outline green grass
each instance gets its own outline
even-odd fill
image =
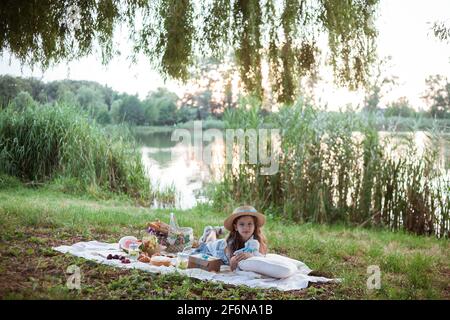
[[[176,274],[160,275],[112,268],[68,255],[63,255],[51,250],[52,246],[92,240],[114,242],[124,235],[140,236],[147,222],[157,219],[169,222],[169,210],[152,210],[134,205],[132,201],[120,197],[101,200],[88,196],[69,195],[49,188],[32,189],[16,186],[0,188],[0,298],[5,299],[170,299],[449,299],[450,251],[448,239],[436,239],[432,237],[415,236],[401,232],[394,233],[380,229],[350,228],[342,225],[328,226],[309,223],[296,224],[277,218],[269,218],[264,229],[269,241],[269,251],[289,256],[304,262],[311,268],[331,277],[342,278],[342,284],[329,284],[313,285],[304,290],[287,292],[255,289],[201,281]],[[192,210],[174,211],[181,226],[190,226],[194,228],[194,233],[197,239],[206,225],[220,225],[228,213],[214,210],[207,206],[198,206]],[[82,269],[82,289],[78,291],[68,290],[65,285],[68,276],[64,271],[73,263]],[[368,290],[366,286],[368,265],[378,265],[381,270],[381,290]]]

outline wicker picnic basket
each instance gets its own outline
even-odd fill
[[[187,247],[192,247],[194,239],[193,233],[193,229],[189,227],[178,227],[176,228],[170,228],[166,242],[167,244],[166,252],[173,253],[181,252]]]
[[[158,220],[148,224],[148,232],[157,236],[159,244],[165,247],[164,251],[170,253],[174,253],[181,252],[187,247],[192,247],[194,242],[193,229],[189,227],[184,227],[172,226]]]

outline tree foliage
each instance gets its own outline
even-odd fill
[[[435,37],[442,41],[450,41],[450,21],[445,21],[447,22],[441,21],[435,21],[433,24],[432,29]]]
[[[87,111],[94,116],[98,115],[101,112],[107,110],[107,106],[104,102],[105,99],[101,91],[96,90],[89,86],[81,86],[78,90],[76,97],[78,104],[82,109]]]
[[[425,94],[423,97],[428,104],[430,108],[430,113],[432,117],[439,118],[450,118],[450,83],[447,78],[441,75],[435,75],[427,78],[426,81],[427,89]]]
[[[15,110],[20,111],[24,111],[27,107],[32,107],[35,103],[31,95],[26,91],[21,91],[12,101],[12,106]]]
[[[137,125],[141,125],[145,123],[145,117],[144,112],[141,101],[139,100],[137,96],[128,95],[124,95],[118,110],[119,117],[122,121],[127,122],[131,124]]]
[[[84,0],[75,2],[71,0],[2,0],[0,4],[0,52],[8,51],[25,63],[33,65],[38,64],[45,68],[54,63],[76,59],[90,54],[99,46],[103,62],[108,62],[116,53],[113,44],[114,31],[117,26],[125,24],[134,48],[134,58],[141,53],[145,54],[159,71],[167,77],[186,80],[196,55],[210,55],[220,58],[230,49],[234,52],[241,78],[248,92],[260,97],[263,93],[261,68],[264,60],[268,62],[272,81],[272,90],[277,96],[278,101],[289,102],[293,100],[298,84],[298,78],[314,72],[320,55],[319,44],[321,34],[328,35],[329,59],[338,83],[354,88],[366,83],[370,65],[373,61],[376,32],[372,21],[379,0],[299,0],[295,1],[267,0],[212,0],[206,1],[178,0]]]
[[[150,91],[145,100],[141,101],[137,96],[117,92],[111,88],[92,81],[60,80],[46,83],[34,78],[25,78],[6,75],[0,75],[0,110],[11,105],[18,110],[24,110],[28,106],[38,105],[52,107],[56,103],[66,105],[87,113],[98,122],[104,124],[126,122],[135,125],[171,125],[178,122],[183,122],[197,119],[198,108],[178,108],[179,97],[175,93],[163,88],[159,88],[155,91]]]
[[[387,117],[397,116],[398,117],[413,117],[416,115],[416,111],[411,107],[409,100],[405,97],[400,97],[395,101],[391,102],[386,109],[384,115]]]
[[[218,59],[198,59],[196,66],[192,71],[189,79],[187,83],[189,90],[186,90],[180,102],[181,110],[191,121],[193,116],[197,119],[205,119],[212,116],[220,118],[226,108],[231,108],[236,107],[239,88],[235,88],[237,92],[233,92],[233,87],[232,82],[234,77],[238,72],[235,64],[231,61],[230,57],[226,57],[226,61],[224,65]],[[236,83],[236,87],[243,86],[239,83]],[[196,109],[196,115],[192,114]]]
[[[156,123],[166,125],[172,125],[177,122],[177,102],[179,98],[176,94],[171,92],[164,88],[159,88],[155,91],[149,93],[144,103],[146,107],[146,114],[149,115],[149,119],[155,119],[152,124]]]
[[[367,112],[374,112],[380,109],[380,105],[381,101],[384,96],[393,86],[397,85],[397,77],[392,75],[388,75],[387,71],[391,69],[390,63],[393,58],[389,56],[381,59],[372,65],[372,70],[371,71],[372,77],[367,86],[366,87],[366,93],[364,99],[364,105],[363,110]]]

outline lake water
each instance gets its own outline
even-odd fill
[[[135,135],[141,148],[143,162],[147,173],[153,184],[163,188],[173,185],[177,191],[176,208],[187,209],[196,205],[197,203],[207,201],[206,197],[202,193],[207,183],[213,181],[219,181],[221,177],[221,173],[224,162],[224,144],[223,140],[215,140],[212,142],[204,142],[199,139],[196,140],[192,139],[191,144],[187,146],[184,142],[171,141],[172,132],[144,134],[140,133]],[[445,168],[448,175],[450,175],[450,136],[446,135],[441,138],[439,142],[439,148],[440,152],[439,161],[440,166]],[[424,152],[428,139],[423,131],[414,132],[414,141],[419,151]],[[210,162],[206,163],[198,156],[198,152],[203,152],[205,148],[209,148],[212,158]],[[386,132],[380,132],[381,137],[391,134]]]

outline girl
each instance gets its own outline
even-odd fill
[[[230,232],[226,239],[217,239],[217,233],[222,232],[221,228],[206,227],[202,237],[200,246],[193,253],[202,253],[214,256],[220,258],[224,264],[229,265],[232,271],[236,269],[239,262],[256,255],[265,255],[267,252],[267,246],[266,239],[261,229],[265,222],[265,216],[257,211],[253,206],[242,206],[235,209],[231,215],[224,220],[224,227]]]

